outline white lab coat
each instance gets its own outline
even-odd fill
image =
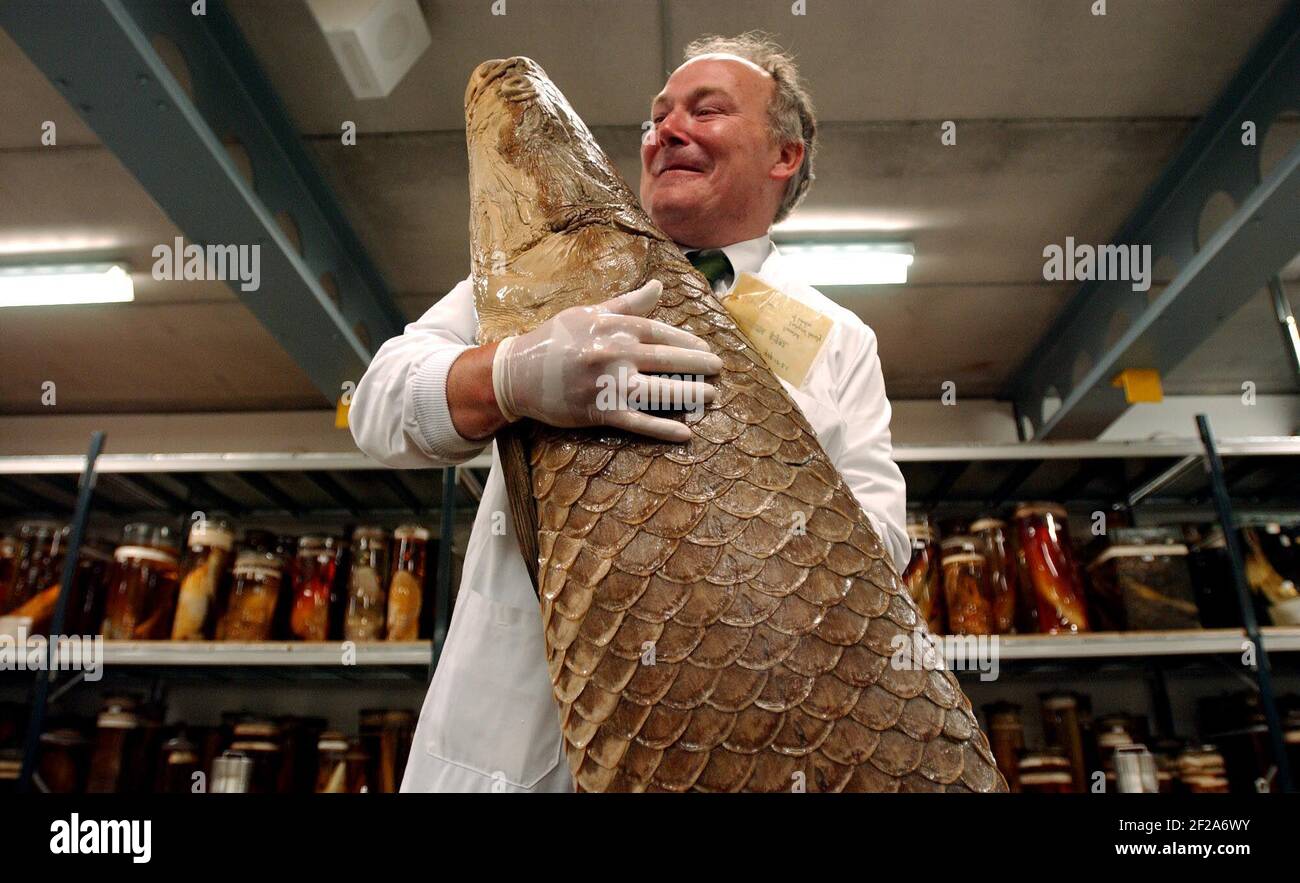
[[[493,462],[466,550],[462,582],[443,652],[423,706],[401,788],[405,791],[567,791],[574,787],[562,751],[561,731],[546,667],[540,611],[516,541],[497,451],[493,445]],[[833,318],[833,327],[801,390],[785,385],[817,433],[820,442],[871,519],[900,572],[908,562],[911,548],[905,530],[905,483],[891,456],[890,405],[887,401],[874,332],[857,317],[790,274],[768,236],[723,248],[737,272],[754,272],[768,284]],[[470,281],[465,279],[399,336],[383,344],[354,393],[349,420],[357,445],[370,456],[391,466],[410,468],[454,465],[475,455],[486,445],[465,440],[453,428],[446,407],[445,380],[451,362],[476,341],[477,328]],[[733,281],[728,276],[714,285],[721,292]]]

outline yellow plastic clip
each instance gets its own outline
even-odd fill
[[[345,396],[341,397],[337,405],[334,424],[336,429],[349,429],[350,396]]]
[[[1160,403],[1163,399],[1163,391],[1159,372],[1151,369],[1124,369],[1112,379],[1112,386],[1123,388],[1127,404],[1146,403]]]

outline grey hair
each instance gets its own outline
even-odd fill
[[[816,120],[811,98],[801,83],[797,66],[792,55],[786,52],[768,35],[761,31],[749,31],[733,37],[715,35],[703,37],[689,43],[684,52],[684,62],[706,54],[722,53],[731,54],[751,62],[772,76],[775,86],[769,109],[770,132],[775,142],[781,145],[801,141],[805,149],[803,161],[797,172],[787,181],[786,189],[773,221],[778,223],[786,218],[805,196],[814,179],[813,167],[816,144]]]

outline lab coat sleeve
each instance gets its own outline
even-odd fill
[[[875,527],[900,574],[905,570],[912,554],[906,531],[906,485],[901,471],[893,459],[890,427],[891,407],[886,395],[875,334],[866,324],[856,323],[845,329],[846,346],[840,372],[838,409],[846,425],[844,453],[836,465]]]
[[[355,442],[365,454],[391,467],[410,468],[449,466],[466,461],[484,449],[490,440],[471,441],[460,436],[452,423],[446,397],[446,382],[450,367],[462,352],[474,345],[477,326],[470,280],[463,280],[416,321],[407,325],[403,334],[385,342],[377,352],[358,385],[350,402],[349,422]]]

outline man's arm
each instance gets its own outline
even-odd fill
[[[690,437],[683,423],[640,411],[622,399],[606,404],[602,396],[613,378],[625,379],[630,393],[656,391],[659,401],[711,402],[718,392],[710,383],[678,375],[715,375],[723,363],[698,336],[647,317],[663,292],[658,279],[597,305],[564,309],[533,330],[489,346],[472,346],[476,333],[471,282],[466,279],[422,317],[380,348],[354,393],[349,421],[358,447],[374,458],[394,467],[447,466],[470,459],[509,421],[528,417],[548,425],[567,427],[606,425],[680,443]]]
[[[864,324],[843,328],[850,341],[844,352],[838,387],[838,408],[846,424],[844,450],[836,465],[874,525],[900,573],[905,570],[911,554],[906,528],[906,485],[901,471],[892,458],[890,423],[892,410],[886,394],[874,332]]]
[[[405,468],[454,465],[469,459],[484,448],[499,425],[493,425],[490,410],[496,407],[492,394],[491,365],[493,347],[475,347],[476,323],[470,280],[462,281],[415,322],[408,325],[403,334],[384,343],[361,379],[350,403],[349,422],[357,446],[372,458],[391,466]],[[486,358],[486,382],[473,371]],[[462,361],[469,370],[455,370]],[[498,409],[495,417],[503,423]]]
[[[448,408],[454,428],[464,439],[488,439],[505,426],[507,422],[497,402],[492,382],[493,360],[499,344],[494,343],[465,350],[452,364],[447,377],[446,392]]]

